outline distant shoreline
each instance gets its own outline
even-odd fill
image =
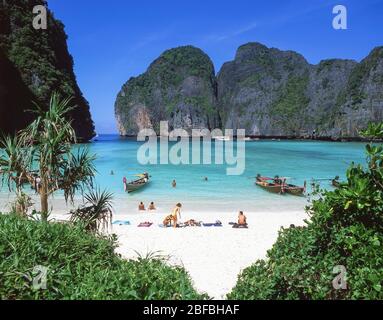
[[[337,138],[333,137],[310,137],[278,136],[267,136],[259,135],[261,136],[253,135],[249,135],[245,137],[250,139],[252,139],[248,141],[267,140],[278,140],[301,141],[314,141],[337,142],[368,142],[372,141],[377,142],[383,142],[383,140],[379,139],[375,139],[373,140],[360,137],[341,137]],[[118,134],[102,134],[100,135],[118,136],[121,138],[132,139],[136,139],[138,135],[123,135],[116,133]],[[160,135],[157,135],[157,139],[161,137]],[[97,142],[97,138],[92,140]],[[232,136],[236,139],[237,139],[237,136]]]

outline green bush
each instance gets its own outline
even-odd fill
[[[117,239],[97,238],[85,232],[79,227],[57,223],[44,223],[31,221],[13,216],[0,215],[0,299],[64,299],[68,300],[77,299],[160,299],[196,299],[207,298],[207,296],[198,294],[193,288],[188,275],[183,268],[166,266],[162,260],[146,258],[140,258],[136,261],[130,260],[124,260],[114,253]],[[32,280],[34,267],[39,266],[49,267],[47,277],[47,290],[34,290]]]
[[[298,135],[303,122],[305,122],[305,110],[311,100],[305,94],[308,84],[309,78],[307,73],[303,77],[290,76],[284,88],[281,88],[280,96],[271,106],[269,113],[269,116],[275,119],[275,125],[284,129],[288,132],[288,134]]]
[[[281,230],[277,241],[267,255],[267,261],[258,261],[252,266],[243,271],[239,277],[237,285],[227,297],[231,299],[383,299],[383,147],[369,144],[366,148],[368,165],[364,167],[360,165],[352,165],[347,172],[347,180],[334,191],[322,191],[307,210],[311,216],[305,227],[293,227]],[[347,271],[346,275],[347,289],[335,289],[332,282],[339,272],[334,273],[334,267],[343,265]],[[383,135],[383,125],[370,126],[369,131],[375,136]]]

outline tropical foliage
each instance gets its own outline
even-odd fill
[[[162,300],[185,299],[204,299],[208,296],[198,294],[193,288],[189,277],[183,268],[166,266],[163,260],[149,256],[127,261],[122,259],[114,253],[116,242],[115,238],[96,237],[79,226],[73,226],[61,223],[46,223],[31,221],[14,216],[0,215],[0,300],[27,299],[45,299],[50,300],[63,299],[67,300],[86,299],[96,300],[157,299]],[[40,274],[33,272],[47,268],[46,279],[46,286],[43,278],[36,282],[32,281]]]
[[[258,261],[240,275],[236,286],[228,296],[232,299],[383,299],[383,146],[368,144],[366,148],[367,158],[367,166],[352,164],[346,173],[347,179],[335,191],[322,191],[307,210],[311,217],[305,227],[294,227],[281,230],[277,241],[267,255],[267,260]],[[382,124],[372,124],[361,134],[371,139],[383,137]],[[339,266],[344,266],[347,271],[343,279],[347,287],[339,290],[333,281],[339,273]]]
[[[80,208],[76,210],[71,212],[71,222],[77,224],[81,224],[88,231],[92,232],[107,231],[112,224],[112,203],[113,195],[106,191],[102,191],[98,190],[91,190],[84,196],[86,203]]]
[[[11,191],[15,186],[19,195],[23,184],[29,183],[40,196],[42,217],[46,221],[49,212],[48,199],[53,193],[63,189],[66,201],[72,201],[77,190],[83,192],[85,187],[92,187],[94,174],[96,170],[93,164],[94,156],[89,154],[88,148],[79,148],[76,154],[72,152],[72,144],[77,140],[70,121],[66,120],[66,115],[74,108],[69,106],[71,99],[61,99],[58,94],[54,93],[51,98],[49,108],[45,111],[36,105],[37,109],[37,118],[27,128],[19,132],[14,138],[6,137],[0,143],[0,148],[5,148],[0,157],[0,165],[2,173],[3,185],[5,181]]]

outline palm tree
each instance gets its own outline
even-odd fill
[[[113,195],[106,191],[102,191],[98,190],[90,190],[88,194],[85,195],[86,202],[84,206],[76,210],[71,212],[71,222],[76,223],[81,223],[86,230],[92,232],[96,232],[100,230],[104,230],[107,231],[109,226],[112,224],[112,203]]]
[[[3,139],[0,144],[5,150],[0,157],[0,164],[3,175],[3,183],[5,179],[10,189],[16,184],[18,191],[26,181],[32,185],[40,197],[42,220],[47,221],[48,217],[48,200],[53,193],[59,190],[63,190],[67,202],[73,203],[74,197],[77,191],[83,192],[85,187],[93,187],[93,181],[96,170],[93,164],[95,156],[90,155],[88,148],[79,148],[76,153],[72,153],[72,144],[76,142],[76,137],[70,121],[67,120],[67,115],[74,107],[69,106],[71,99],[62,99],[55,93],[51,96],[49,108],[46,112],[36,105],[37,118],[27,128],[21,131],[13,138],[8,137]]]

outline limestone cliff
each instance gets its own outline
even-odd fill
[[[44,108],[48,105],[50,96],[53,91],[57,91],[63,96],[73,96],[73,103],[77,107],[69,114],[79,140],[87,141],[95,135],[94,128],[89,109],[89,105],[83,96],[77,84],[75,75],[73,71],[73,60],[68,51],[66,40],[67,40],[63,24],[54,17],[52,12],[48,10],[48,30],[35,30],[32,25],[33,17],[33,6],[43,4],[47,6],[46,1],[36,0],[2,0],[0,4],[0,131],[7,133],[12,133],[26,126],[32,120],[32,115],[25,111],[33,108],[32,100]]]
[[[153,128],[158,134],[160,121],[165,120],[169,121],[169,129],[182,128],[189,132],[193,129],[214,128],[221,126],[217,109],[216,92],[216,82],[214,68],[210,58],[201,50],[191,46],[185,46],[166,51],[157,59],[153,62],[145,73],[135,78],[131,78],[122,88],[118,95],[115,107],[116,117],[120,134],[125,135],[134,135],[143,128]]]
[[[302,55],[292,51],[283,51],[273,48],[269,48],[259,43],[248,43],[238,49],[233,61],[225,63],[216,77],[210,59],[200,50],[191,46],[178,48],[167,51],[150,66],[147,72],[140,76],[129,80],[123,87],[117,98],[115,109],[121,135],[135,135],[141,128],[154,128],[158,131],[158,125],[161,120],[169,120],[172,128],[215,128],[246,129],[247,135],[267,137],[311,137],[336,139],[358,137],[358,131],[366,126],[369,121],[383,121],[383,47],[376,48],[361,62],[340,59],[324,60],[317,65],[309,64]]]

